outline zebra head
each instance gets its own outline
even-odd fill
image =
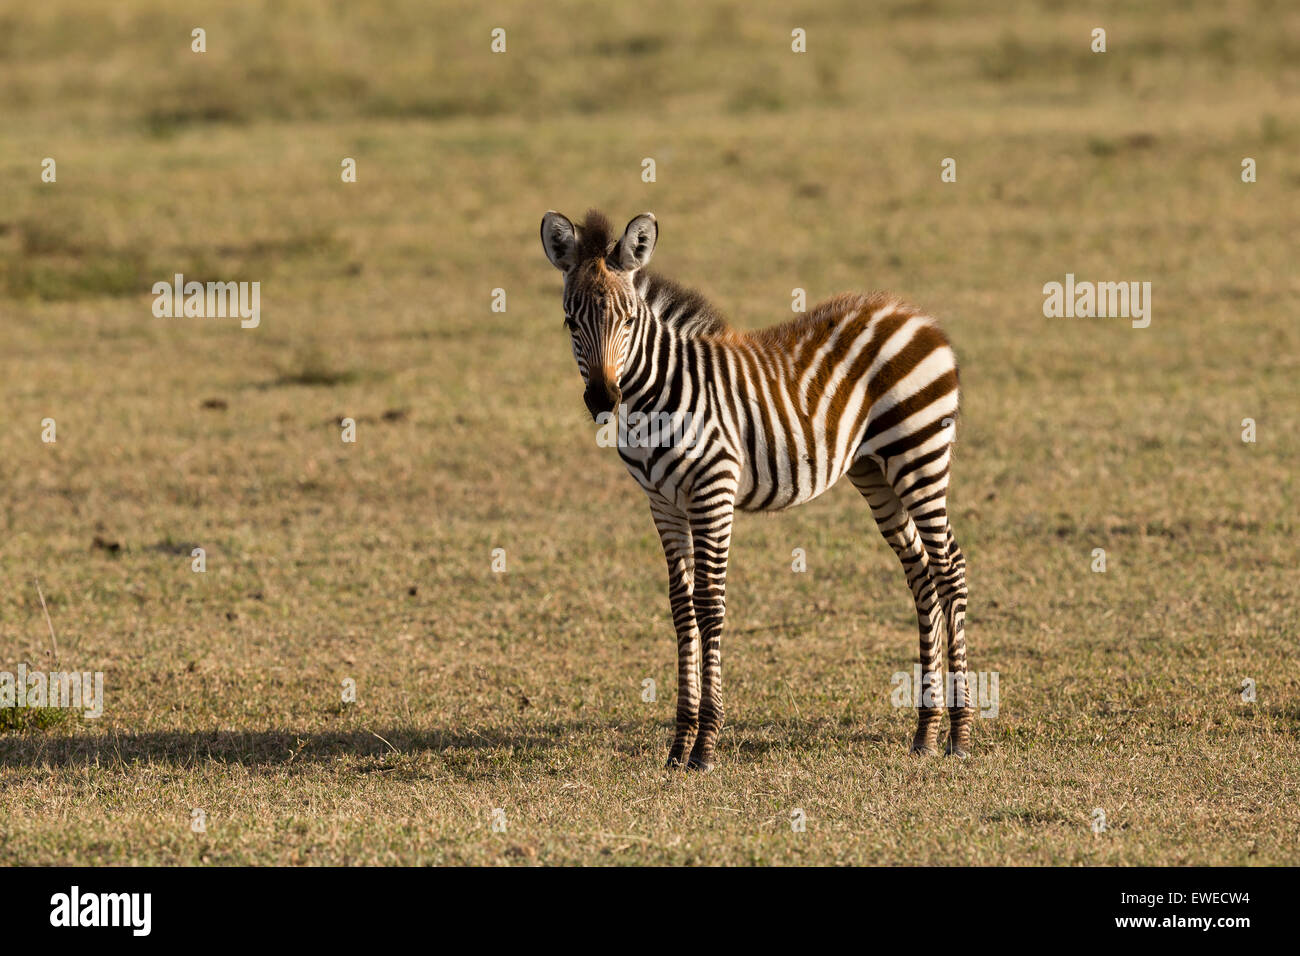
[[[555,211],[548,211],[541,222],[541,239],[549,260],[564,274],[563,302],[566,328],[570,333],[572,349],[585,385],[584,400],[594,420],[600,413],[615,411],[622,397],[619,383],[638,324],[649,312],[634,283],[635,274],[649,262],[657,240],[658,229],[655,217],[647,212],[631,220],[620,238],[613,235],[608,220],[596,210],[589,211],[581,227]]]

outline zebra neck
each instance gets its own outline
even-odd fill
[[[729,326],[702,295],[654,274],[642,272],[634,284],[644,304],[639,329],[632,344],[630,356],[620,382],[624,401],[630,411],[680,410],[698,403],[709,382],[716,377],[713,367],[720,358],[720,340],[727,338]]]
[[[701,356],[707,344],[654,316],[648,316],[640,332],[634,340],[621,380],[623,399],[629,411],[675,410],[692,401],[701,384]]]
[[[651,272],[641,272],[636,278],[635,287],[655,319],[683,336],[694,337],[720,334],[727,329],[727,324],[720,314],[705,297],[670,280]]]

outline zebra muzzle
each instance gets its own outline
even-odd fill
[[[584,401],[594,420],[602,413],[612,413],[621,400],[621,391],[617,385],[597,381],[588,386],[584,393]]]

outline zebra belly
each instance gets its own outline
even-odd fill
[[[806,449],[801,438],[788,438],[796,454],[746,456],[741,471],[736,507],[743,511],[760,512],[780,511],[812,500],[829,490],[849,469],[861,435],[856,435],[848,444],[847,448],[832,450],[822,433],[815,432],[812,450]],[[865,422],[858,431],[865,432]]]

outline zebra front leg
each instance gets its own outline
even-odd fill
[[[721,639],[725,613],[725,583],[733,516],[732,498],[721,501],[713,501],[708,508],[692,511],[691,524],[694,546],[694,606],[703,652],[699,728],[687,765],[688,769],[708,772],[714,768],[713,753],[724,718],[721,666]]]
[[[693,555],[690,525],[685,515],[658,502],[651,502],[651,509],[668,565],[669,598],[677,641],[678,678],[675,732],[667,762],[669,768],[681,765],[696,736],[699,723],[700,690],[699,673],[699,636],[693,604]]]

